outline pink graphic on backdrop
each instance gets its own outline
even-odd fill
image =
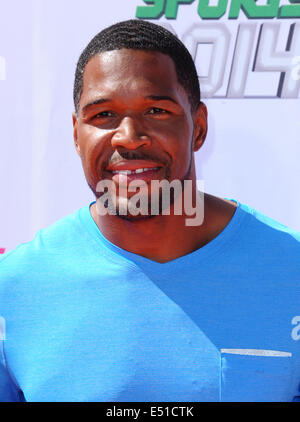
[[[5,248],[0,248],[0,254],[4,254],[5,250]]]

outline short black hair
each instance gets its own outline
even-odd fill
[[[174,62],[177,75],[178,81],[183,87],[188,95],[189,101],[193,110],[197,107],[200,101],[200,89],[198,77],[194,62],[189,52],[182,42],[173,34],[163,27],[146,21],[134,19],[120,22],[106,28],[94,37],[83,51],[78,61],[76,69],[73,95],[75,110],[78,114],[79,104],[83,86],[83,76],[86,65],[92,57],[103,52],[122,49],[147,50],[160,52],[169,56]]]

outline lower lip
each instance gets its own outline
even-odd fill
[[[112,175],[112,180],[116,183],[120,185],[121,184],[123,185],[128,184],[133,181],[140,180],[146,183],[150,182],[152,180],[158,180],[160,172],[161,172],[162,168],[159,168],[155,170],[148,170],[144,172],[140,173],[123,174],[117,173]]]

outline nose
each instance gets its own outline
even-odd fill
[[[127,116],[122,119],[122,120],[117,130],[113,136],[111,141],[113,148],[122,147],[132,150],[136,149],[142,146],[148,146],[152,143],[150,138],[141,127],[141,126],[133,117]]]

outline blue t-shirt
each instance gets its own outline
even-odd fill
[[[64,401],[187,402],[208,401],[291,401],[299,394],[300,369],[300,235],[249,207],[238,202],[236,212],[227,226],[217,237],[200,249],[167,263],[158,263],[119,248],[104,238],[91,216],[87,206],[37,233],[34,240],[3,256],[0,262],[0,314],[2,318],[2,338],[0,350],[0,401]]]

